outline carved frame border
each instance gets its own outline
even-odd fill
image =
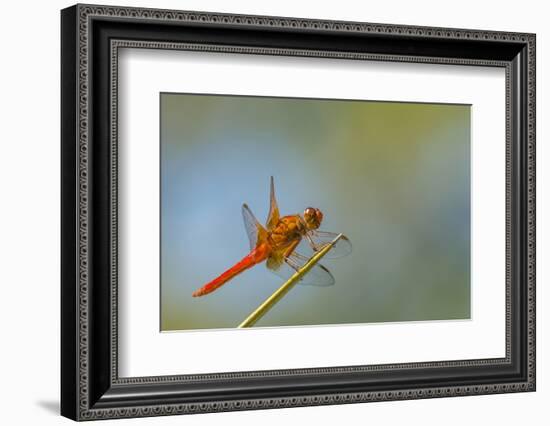
[[[535,49],[535,38],[534,34],[362,23],[259,16],[254,16],[87,5],[76,5],[78,26],[76,87],[78,91],[76,176],[77,180],[77,261],[76,293],[77,351],[76,376],[77,406],[73,418],[81,420],[253,409],[453,396],[524,391],[535,390]],[[88,360],[90,351],[89,319],[89,270],[90,266],[89,243],[90,188],[89,175],[89,138],[90,84],[89,80],[90,28],[91,19],[99,18],[133,19],[141,21],[165,21],[233,25],[266,28],[297,28],[306,30],[377,34],[402,34],[426,38],[506,41],[526,44],[527,50],[527,176],[527,220],[528,225],[527,270],[527,380],[479,386],[456,386],[371,392],[329,393],[322,395],[244,399],[197,403],[168,403],[137,407],[95,408],[90,400]],[[512,130],[510,124],[512,83],[510,66],[507,62],[465,59],[353,53],[290,49],[279,49],[145,41],[141,40],[111,40],[111,47],[111,202],[111,339],[112,351],[110,379],[113,385],[163,383],[253,377],[318,374],[352,371],[365,371],[467,365],[501,364],[510,362],[511,318],[510,308],[511,194],[510,185],[511,163],[510,139]],[[116,128],[118,49],[123,47],[142,48],[197,50],[247,54],[288,55],[409,62],[446,63],[469,65],[497,66],[506,68],[507,151],[506,155],[507,193],[506,232],[506,358],[462,361],[349,367],[329,367],[320,369],[284,370],[207,375],[119,378],[117,371],[117,208],[117,132]]]

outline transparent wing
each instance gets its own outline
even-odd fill
[[[322,249],[326,244],[330,243],[339,235],[335,233],[315,230],[311,230],[306,233],[306,235],[298,247],[299,251],[309,256]],[[327,258],[340,258],[349,255],[352,251],[352,246],[351,242],[347,237],[343,235],[330,251],[324,256]]]
[[[264,240],[267,236],[267,232],[265,228],[261,225],[251,211],[247,204],[243,204],[242,208],[242,212],[245,228],[249,239],[250,249],[254,249],[258,244],[259,242]]]
[[[271,176],[270,183],[270,208],[266,224],[267,229],[270,230],[279,222],[280,215],[276,199],[275,197],[274,182],[273,176]]]
[[[334,285],[335,281],[334,277],[327,268],[320,264],[316,264],[310,271],[301,278],[299,284],[324,287]],[[277,269],[269,269],[275,274],[286,280],[288,279],[309,260],[306,256],[299,255],[301,254],[294,252],[286,258]]]

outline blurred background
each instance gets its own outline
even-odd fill
[[[241,274],[216,291],[202,298],[192,298],[191,293],[226,270],[248,253],[249,247],[240,208],[245,201],[261,222],[266,220],[269,207],[269,177],[273,175],[281,215],[300,213],[308,206],[319,207],[325,215],[321,229],[346,234],[353,243],[353,253],[345,258],[322,260],[336,278],[336,285],[324,288],[298,285],[255,326],[284,326],[458,319],[470,318],[470,105],[460,105],[225,96],[162,93],[161,100],[161,331],[235,327],[284,281],[261,264]]]

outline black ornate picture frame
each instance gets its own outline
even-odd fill
[[[535,34],[298,19],[86,5],[76,5],[61,12],[62,90],[62,179],[61,388],[61,414],[75,420],[84,420],[241,410],[528,391],[535,391]],[[120,47],[208,51],[249,54],[462,65],[479,65],[505,68],[506,77],[506,207],[506,315],[506,354],[504,358],[396,364],[341,366],[293,370],[279,370],[193,375],[120,378],[118,374],[117,279],[117,196],[117,60]]]

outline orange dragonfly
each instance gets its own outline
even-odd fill
[[[318,230],[323,218],[322,212],[318,208],[309,207],[304,210],[303,215],[297,214],[280,217],[279,211],[275,196],[273,176],[271,177],[270,194],[270,208],[265,228],[260,224],[246,204],[242,206],[243,217],[250,244],[250,252],[240,261],[217,277],[194,292],[193,297],[203,296],[214,291],[241,273],[257,264],[265,261],[268,269],[283,278],[288,279],[308,261],[309,257],[297,252],[296,248],[305,240],[304,249],[313,254],[335,239],[338,234]],[[333,285],[335,281],[333,276],[327,268],[317,263],[309,272],[302,277],[300,284],[323,286]],[[352,248],[348,237],[342,236],[325,257],[332,258],[342,257],[350,253]]]

